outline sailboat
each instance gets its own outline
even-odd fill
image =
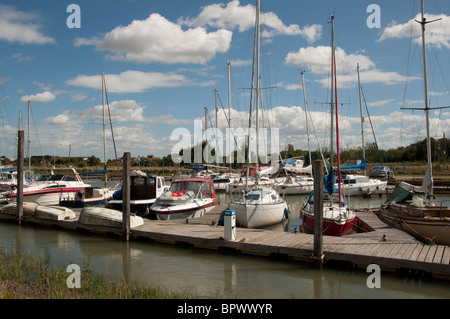
[[[351,232],[356,219],[355,211],[347,207],[342,195],[341,180],[340,154],[339,125],[337,91],[335,46],[334,39],[334,15],[331,18],[332,31],[331,78],[331,127],[333,127],[333,107],[335,102],[336,118],[336,133],[337,155],[338,192],[338,199],[334,194],[335,192],[333,188],[334,182],[334,172],[332,168],[326,181],[326,189],[329,194],[329,201],[324,202],[323,209],[323,234],[330,236],[342,236]],[[304,232],[310,233],[314,233],[314,196],[318,196],[311,191],[309,198],[302,206],[300,210],[300,217],[302,221],[302,227]],[[331,131],[331,153],[333,152],[333,128]],[[329,158],[333,161],[333,153]],[[318,195],[323,196],[323,194]]]
[[[424,76],[425,106],[424,110],[426,115],[427,147],[427,170],[421,187],[417,187],[404,182],[400,183],[388,198],[385,204],[381,207],[380,214],[386,221],[402,229],[423,242],[450,245],[450,209],[446,206],[434,204],[433,180],[431,146],[429,111],[436,109],[442,109],[447,107],[430,108],[428,98],[428,88],[425,33],[425,24],[435,21],[427,21],[424,15],[424,1],[421,1],[421,10],[422,20],[418,21],[422,27],[422,40],[423,56]],[[428,201],[416,195],[419,191],[426,194]]]
[[[259,157],[257,144],[257,158],[255,168],[255,188],[249,189],[248,186],[250,167],[249,163],[250,153],[250,146],[249,144],[246,151],[246,182],[247,184],[246,189],[241,198],[230,203],[230,209],[236,212],[236,222],[240,227],[249,228],[259,228],[280,223],[289,216],[288,207],[286,203],[273,188],[263,187],[259,185],[259,178],[260,174],[258,166],[258,161]],[[251,89],[249,125],[249,135],[248,140],[250,145],[250,130],[252,121],[253,97],[256,91],[256,137],[258,140],[258,113],[260,98],[260,84],[259,67],[260,45],[260,0],[257,0],[256,11],[255,34],[255,43],[253,63],[253,75]],[[256,80],[256,89],[254,87]]]

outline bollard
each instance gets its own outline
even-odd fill
[[[235,211],[231,210],[226,210],[224,213],[224,240],[229,241],[236,241],[236,215]]]

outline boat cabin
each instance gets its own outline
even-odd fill
[[[191,191],[200,196],[205,196],[211,198],[216,198],[215,189],[213,180],[205,178],[197,177],[193,177],[195,178],[184,179],[173,181],[170,190],[174,194],[181,194],[186,193]]]

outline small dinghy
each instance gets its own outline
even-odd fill
[[[84,224],[93,225],[97,225],[113,227],[122,227],[123,221],[123,214],[121,211],[100,207],[85,207],[81,212],[78,222]],[[143,218],[130,214],[130,228],[133,228],[141,226],[144,224]]]
[[[34,213],[34,217],[44,219],[55,220],[59,221],[64,220],[68,220],[76,218],[76,216],[75,212],[68,208],[59,206],[37,206]]]

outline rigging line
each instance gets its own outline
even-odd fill
[[[40,152],[43,154],[43,151],[41,146],[39,137],[37,129],[36,121],[35,120],[33,111],[31,106],[30,105],[30,110],[34,126],[38,143]],[[42,154],[43,158],[44,165],[45,167],[47,166],[45,160],[45,156],[43,155]],[[27,154],[30,156],[31,158],[31,154]],[[29,139],[30,141],[30,136]]]
[[[105,85],[104,86],[106,101],[108,109],[108,113],[109,117],[110,125],[111,132],[113,144],[115,155],[116,163],[118,171],[120,171],[120,167],[119,166],[117,152],[116,145],[115,141],[113,128],[111,115],[109,102],[106,85],[106,79],[104,78],[103,80]],[[107,164],[106,162],[105,165]]]
[[[372,129],[372,131],[374,138],[376,147],[379,157],[381,165],[383,166],[383,162],[380,151],[379,150],[377,141],[374,130],[372,121],[370,115],[368,107],[364,93],[362,86],[361,85],[361,90],[363,97],[366,109],[369,119],[370,124]]]

